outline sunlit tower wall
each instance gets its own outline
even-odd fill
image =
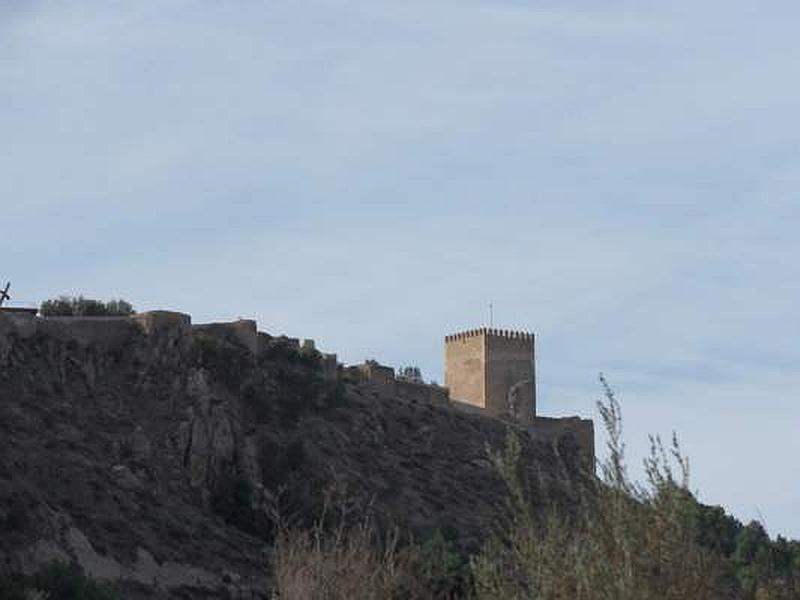
[[[445,341],[445,379],[452,399],[479,408],[496,415],[510,415],[512,411],[509,401],[510,394],[514,398],[516,415],[520,421],[529,422],[534,418],[536,410],[535,339],[532,333],[482,328],[446,336]]]

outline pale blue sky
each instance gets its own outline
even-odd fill
[[[800,159],[800,44],[796,36],[800,7],[796,3],[684,2],[645,10],[633,2],[530,2],[459,0],[236,2],[45,2],[7,1],[0,4],[0,146],[2,278],[12,279],[19,299],[36,301],[61,293],[127,297],[140,309],[169,308],[190,312],[197,321],[255,316],[265,331],[312,338],[350,363],[370,356],[393,365],[417,362],[428,376],[441,380],[443,335],[484,324],[489,301],[495,304],[496,325],[538,332],[540,409],[542,413],[594,415],[597,371],[605,371],[622,398],[629,444],[636,458],[647,446],[647,433],[677,430],[692,461],[694,482],[703,500],[723,504],[745,521],[762,513],[770,531],[800,537],[800,455],[798,242]]]

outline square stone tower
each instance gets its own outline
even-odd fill
[[[483,409],[492,414],[512,416],[525,424],[531,422],[535,415],[536,405],[535,358],[534,335],[530,333],[484,328],[445,336],[445,379],[452,399]]]

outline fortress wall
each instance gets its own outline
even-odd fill
[[[270,346],[273,338],[269,334],[262,332],[257,332],[256,340],[257,346],[257,356],[263,356],[266,351]]]
[[[526,381],[531,383],[519,387],[517,398],[517,413],[523,422],[529,421],[535,413],[534,335],[530,334],[495,330],[488,330],[486,337],[486,387],[487,409],[494,414],[507,414],[509,410],[508,397],[511,388],[517,384]]]
[[[449,400],[449,405],[453,408],[459,411],[467,412],[467,413],[484,417],[487,417],[487,412],[481,407],[476,406],[473,404],[465,403],[455,399],[451,398]]]
[[[344,369],[350,378],[363,385],[369,385],[376,391],[382,395],[391,396],[395,395],[397,391],[397,381],[395,380],[394,369],[380,364],[373,360],[369,360],[359,365],[352,365]]]
[[[128,316],[120,317],[49,317],[38,319],[37,329],[40,332],[58,339],[75,341],[83,345],[95,345],[105,350],[120,346],[130,339],[137,331],[136,323]]]
[[[191,317],[187,314],[169,311],[151,311],[143,313],[135,314],[129,318],[133,321],[146,336],[157,336],[166,341],[168,347],[186,350],[190,347],[193,339],[192,334]]]
[[[328,353],[323,353],[321,363],[322,367],[323,377],[328,380],[333,380],[337,379],[339,367],[338,358],[336,354]]]
[[[370,360],[361,365],[357,365],[356,368],[360,375],[362,382],[369,384],[381,395],[394,396],[397,389],[394,369],[387,366],[381,365],[375,361]]]
[[[595,462],[595,445],[593,421],[589,419],[582,419],[578,417],[555,418],[541,417],[536,417],[529,428],[532,437],[537,440],[553,442],[564,436],[572,436],[580,449],[593,469]]]
[[[184,313],[158,310],[134,314],[129,318],[140,327],[145,334],[149,335],[172,330],[188,336],[191,332],[191,319],[190,315]]]
[[[103,349],[118,347],[126,342],[139,331],[149,335],[172,330],[175,339],[190,335],[190,317],[184,314],[165,311],[156,311],[141,313],[130,316],[109,317],[91,316],[38,317],[30,313],[8,312],[0,311],[0,336],[11,334],[21,337],[30,337],[38,332],[64,341],[74,341],[82,345],[96,345]]]
[[[373,364],[367,364],[366,367],[369,381],[376,384],[384,386],[394,385],[395,381],[395,373],[393,368],[375,363]]]
[[[35,335],[37,331],[37,319],[35,315],[0,311],[0,366],[3,365],[8,357],[12,347],[13,338],[29,338]]]
[[[227,323],[215,323],[194,325],[192,329],[196,332],[208,335],[227,342],[232,342],[240,345],[248,349],[254,356],[258,354],[259,340],[256,321],[240,319],[236,321]]]
[[[443,405],[449,403],[449,392],[447,388],[436,385],[399,380],[396,380],[396,392],[399,397],[424,403]]]
[[[37,330],[38,320],[35,314],[20,312],[4,311],[0,311],[0,337],[5,337],[12,335],[22,338],[28,338],[34,336]]]
[[[460,402],[484,408],[484,402],[486,385],[485,376],[485,338],[480,329],[445,337],[445,385],[449,389],[451,397]]]

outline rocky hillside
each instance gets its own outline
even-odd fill
[[[502,446],[508,424],[443,406],[378,396],[367,386],[348,381],[342,373],[326,371],[316,350],[299,350],[286,340],[258,333],[256,348],[243,343],[229,328],[193,328],[179,315],[160,313],[77,325],[69,320],[28,319],[0,313],[0,577],[16,573],[31,573],[54,560],[78,562],[92,578],[114,581],[125,597],[262,597],[269,581],[268,556],[275,513],[302,523],[314,519],[332,492],[375,511],[378,520],[421,539],[436,529],[450,531],[464,550],[477,549],[504,498],[504,490],[487,459],[486,446]],[[554,489],[577,468],[578,455],[569,437],[554,445],[537,443],[523,436],[524,461],[536,486]]]

